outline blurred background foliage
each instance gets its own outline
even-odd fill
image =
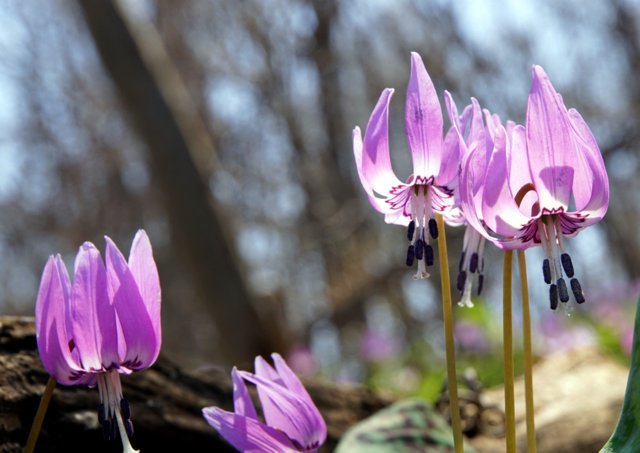
[[[444,377],[438,272],[428,281],[412,281],[412,271],[404,267],[404,229],[389,225],[370,207],[358,182],[351,147],[351,130],[356,124],[363,128],[382,88],[395,87],[391,116],[393,162],[399,175],[409,176],[409,157],[404,136],[404,95],[409,72],[409,51],[420,52],[439,92],[447,88],[461,107],[474,95],[486,109],[523,122],[533,62],[544,66],[567,105],[579,108],[601,145],[611,182],[611,204],[605,220],[568,243],[588,299],[585,305],[551,313],[542,281],[539,250],[528,253],[537,355],[593,343],[623,359],[631,342],[631,315],[640,277],[638,118],[640,114],[640,5],[631,1],[471,1],[363,0],[123,1],[118,3],[62,0],[27,2],[1,0],[0,25],[0,313],[31,314],[43,264],[49,254],[60,252],[70,266],[77,246],[87,239],[101,246],[106,233],[126,251],[137,228],[145,228],[152,239],[163,286],[164,352],[186,367],[248,366],[254,355],[275,350],[287,355],[300,373],[365,382],[382,389],[436,397]],[[473,366],[486,386],[501,382],[499,253],[488,251],[484,298],[472,309],[456,309],[460,367]],[[448,229],[450,260],[454,267],[461,247],[461,229]]]

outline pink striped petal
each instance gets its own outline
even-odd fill
[[[301,397],[284,386],[248,372],[240,371],[239,373],[242,378],[256,385],[262,401],[269,401],[269,405],[263,408],[266,424],[282,431],[291,439],[297,441],[300,445],[308,447],[314,445],[319,445],[320,437],[323,433],[322,426],[318,426],[317,413],[315,406],[311,406]]]
[[[356,163],[356,166],[361,184],[365,191],[372,206],[378,211],[385,214],[392,212],[392,210],[389,204],[385,202],[385,199],[377,197],[374,192],[368,181],[364,176],[362,166],[362,158],[363,148],[361,132],[359,127],[355,127],[352,134],[354,155]]]
[[[482,217],[487,227],[499,235],[509,237],[517,235],[519,231],[530,222],[531,218],[522,214],[509,187],[507,165],[507,144],[506,130],[501,126],[497,129],[494,141],[494,148],[487,169],[484,184],[484,193],[482,207]]]
[[[541,208],[549,211],[560,210],[567,211],[570,199],[574,175],[575,161],[579,159],[574,144],[572,126],[566,109],[560,97],[553,87],[547,75],[540,66],[534,66],[532,71],[533,77],[528,103],[526,118],[526,135],[527,149],[532,178],[540,199]]]
[[[121,365],[131,370],[138,370],[148,367],[155,361],[160,339],[156,337],[154,326],[141,295],[133,275],[120,251],[110,238],[105,236],[106,244],[106,278],[109,298],[112,302],[121,330],[121,335],[117,338],[121,354],[124,350],[124,356],[120,358]]]
[[[257,420],[258,419],[256,410],[243,379],[242,379],[235,366],[231,372],[233,387],[234,413]]]
[[[117,346],[117,338],[114,311],[108,299],[105,268],[100,253],[93,244],[86,242],[81,246],[76,258],[74,279],[70,307],[70,314],[72,337],[78,352],[78,357],[84,369],[89,372],[97,372],[117,366],[119,362]]]
[[[202,410],[203,415],[207,422],[228,442],[240,452],[292,452],[299,451],[287,437],[280,431],[264,424],[253,418],[247,417],[229,412],[215,407],[209,407]]]
[[[55,257],[50,256],[43,272],[36,301],[35,314],[35,322],[37,345],[43,365],[49,374],[55,378],[57,382],[66,385],[72,385],[77,383],[77,372],[82,369],[73,359],[70,351],[71,337],[67,324],[67,308],[69,304],[70,292],[70,281],[65,267],[59,255]]]
[[[145,230],[139,230],[136,235],[133,241],[129,257],[128,266],[135,281],[152,324],[156,340],[155,345],[155,349],[151,355],[151,362],[154,362],[160,352],[162,335],[161,330],[161,291],[159,277],[150,242]]]
[[[391,165],[389,151],[388,128],[388,117],[389,103],[394,90],[392,89],[385,89],[382,93],[370,117],[366,130],[364,138],[360,173],[362,178],[367,181],[368,187],[374,192],[384,197],[388,196],[392,189],[403,184],[396,177]]]
[[[407,91],[406,110],[405,115],[407,139],[412,155],[415,177],[421,176],[426,178],[439,176],[442,157],[443,133],[443,119],[440,105],[435,88],[426,70],[419,54],[411,52],[411,73]]]

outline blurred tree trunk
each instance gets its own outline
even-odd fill
[[[210,137],[199,116],[191,108],[187,93],[178,74],[166,56],[163,45],[153,28],[135,31],[115,2],[78,0],[103,63],[131,120],[147,147],[155,181],[161,186],[173,239],[188,272],[204,303],[197,306],[186,300],[174,301],[182,305],[191,316],[204,311],[211,320],[224,342],[220,359],[228,364],[252,362],[254,355],[280,349],[276,343],[278,327],[271,325],[268,332],[254,309],[252,298],[243,278],[239,262],[225,233],[223,220],[216,212],[207,186],[203,180],[201,172],[206,161],[215,163],[215,154]]]

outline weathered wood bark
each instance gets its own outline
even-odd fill
[[[209,135],[197,112],[189,109],[189,96],[179,76],[167,57],[161,42],[154,29],[133,36],[115,2],[79,0],[80,5],[106,70],[113,80],[118,94],[141,138],[147,146],[155,179],[162,189],[171,227],[172,234],[203,301],[208,301],[198,309],[209,313],[212,325],[216,326],[222,338],[238,338],[242,341],[229,341],[221,351],[221,359],[229,363],[249,363],[254,355],[283,349],[281,344],[276,344],[279,330],[275,325],[268,334],[257,314],[249,292],[242,277],[239,262],[225,232],[223,223],[212,206],[212,200],[198,168],[216,160]]]
[[[232,409],[232,388],[228,373],[218,370],[195,373],[184,372],[162,356],[152,368],[123,378],[123,392],[131,405],[135,430],[134,447],[146,451],[233,451],[201,417],[201,408],[216,405]],[[0,317],[0,451],[6,453],[21,452],[48,376],[43,369],[37,354],[33,318]],[[121,451],[119,443],[103,441],[97,418],[98,394],[96,389],[57,386],[39,440],[37,451],[94,452]],[[306,386],[327,422],[329,436],[327,450],[332,448],[343,433],[356,422],[387,405],[390,401],[360,387],[347,387],[309,381]]]

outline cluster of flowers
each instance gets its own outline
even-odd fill
[[[353,133],[354,154],[360,179],[372,205],[385,215],[386,222],[407,226],[407,266],[417,262],[417,278],[428,277],[427,268],[435,262],[431,242],[439,236],[434,213],[441,213],[450,225],[467,224],[457,283],[464,305],[471,305],[472,281],[477,280],[477,292],[482,291],[484,245],[487,240],[504,249],[521,249],[540,244],[544,247],[543,277],[550,286],[551,309],[570,299],[565,275],[576,303],[586,301],[569,257],[563,246],[563,236],[574,236],[579,230],[600,220],[608,208],[608,181],[600,151],[586,123],[575,109],[567,110],[542,68],[534,66],[525,127],[508,120],[504,125],[498,116],[480,108],[475,98],[460,114],[449,92],[444,94],[451,127],[443,138],[443,117],[437,93],[419,55],[413,52],[406,106],[406,132],[415,171],[403,184],[391,169],[388,134],[388,111],[393,89],[384,90],[369,120],[364,138],[357,126]],[[106,237],[105,263],[94,244],[84,243],[76,256],[73,284],[60,256],[51,256],[45,266],[36,303],[36,327],[38,347],[44,367],[60,384],[98,386],[100,400],[97,416],[107,439],[115,439],[119,433],[125,452],[134,451],[129,442],[133,429],[129,405],[122,393],[120,375],[147,368],[155,362],[161,347],[160,303],[162,291],[148,236],[142,230],[137,233],[127,262],[112,240]],[[326,424],[303,385],[279,355],[273,354],[274,367],[258,356],[254,373],[232,370],[234,413],[213,407],[203,409],[204,418],[232,445],[242,451],[316,451],[327,438]],[[244,381],[256,385],[265,421],[260,421]]]
[[[88,241],[81,246],[75,260],[73,284],[60,255],[49,257],[44,270],[36,302],[35,320],[38,350],[45,369],[59,384],[97,386],[99,391],[98,419],[107,440],[115,440],[119,432],[124,452],[135,452],[128,439],[133,433],[130,407],[122,392],[120,374],[127,374],[150,367],[158,357],[161,345],[161,324],[160,320],[161,288],[150,242],[145,232],[141,229],[136,235],[127,261],[112,240],[106,236],[105,263],[97,248]],[[273,353],[274,368],[259,356],[255,361],[255,374],[232,369],[234,414],[215,407],[202,409],[205,419],[232,445],[240,451],[265,451],[272,452],[295,451],[314,452],[323,444],[326,438],[325,422],[302,384],[280,355]],[[244,381],[256,385],[266,424],[260,421]]]
[[[385,222],[407,226],[408,247],[406,261],[409,267],[418,262],[417,278],[428,277],[427,267],[433,264],[433,249],[429,242],[438,236],[434,213],[441,213],[448,224],[466,226],[456,286],[462,295],[460,304],[471,306],[472,281],[477,279],[477,293],[482,290],[484,261],[483,252],[487,240],[502,249],[520,250],[537,245],[543,245],[545,256],[542,267],[545,283],[549,285],[550,307],[555,310],[560,302],[568,302],[572,296],[577,303],[583,303],[585,298],[570,257],[564,248],[563,238],[574,236],[582,229],[599,221],[608,209],[609,193],[608,180],[600,150],[587,124],[575,109],[567,109],[542,68],[534,65],[524,127],[511,121],[503,123],[499,116],[481,107],[475,98],[460,114],[449,92],[443,92],[451,126],[443,137],[443,116],[436,91],[419,54],[412,53],[405,116],[407,140],[413,161],[413,173],[404,183],[397,178],[391,166],[388,133],[388,112],[393,89],[383,91],[371,115],[363,138],[358,126],[353,130],[353,150],[360,180],[374,208],[385,215]]]

